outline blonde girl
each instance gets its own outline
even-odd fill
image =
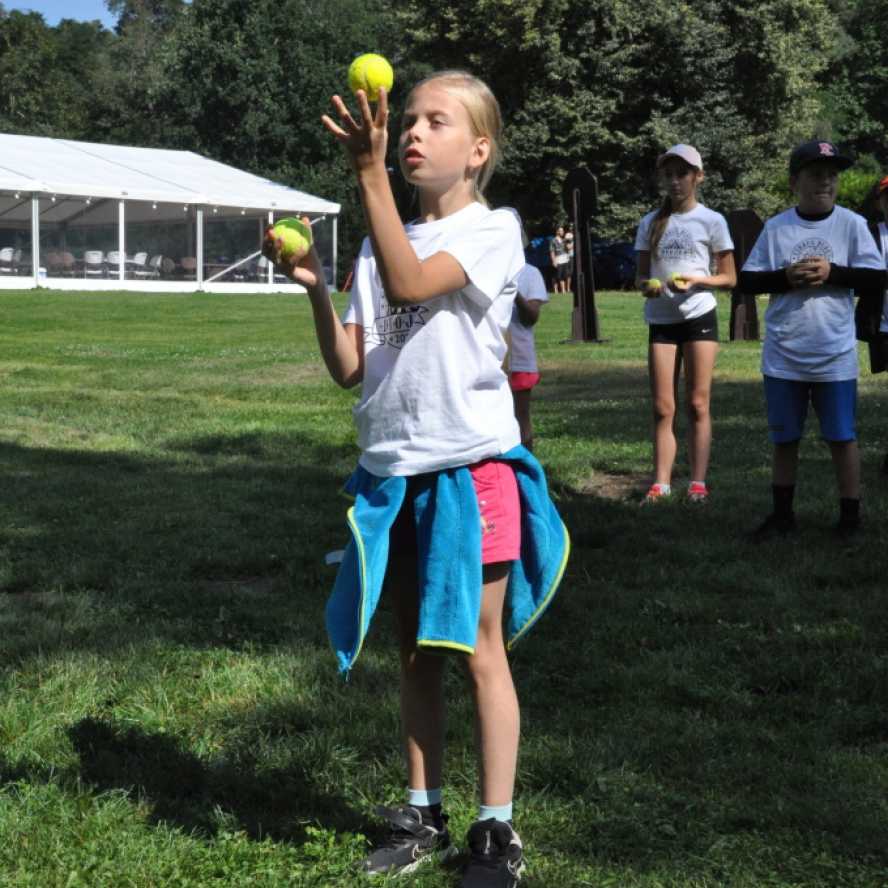
[[[671,478],[677,450],[674,428],[678,379],[682,361],[685,367],[690,478],[687,495],[690,502],[706,502],[708,495],[706,481],[711,445],[710,391],[718,347],[718,328],[714,288],[730,289],[737,285],[732,243],[725,218],[697,201],[697,189],[704,177],[702,158],[691,145],[676,144],[657,159],[657,174],[665,196],[661,207],[642,218],[634,245],[638,253],[637,285],[645,297],[644,317],[649,326],[648,363],[653,406],[654,481],[645,498],[650,503],[671,495]]]
[[[522,448],[507,377],[502,368],[518,273],[524,262],[519,225],[511,211],[489,209],[482,195],[496,164],[501,124],[499,106],[486,84],[464,71],[443,71],[422,81],[409,93],[397,143],[401,171],[418,192],[420,216],[405,227],[398,218],[386,168],[388,101],[383,90],[374,114],[363,91],[358,93],[359,114],[353,116],[339,96],[332,97],[335,115],[322,118],[326,129],[340,142],[353,166],[369,230],[356,266],[349,306],[341,321],[334,310],[314,251],[288,271],[307,288],[322,353],[333,379],[345,387],[362,383],[362,396],[354,411],[361,451],[358,469],[348,484],[357,501],[348,516],[354,541],[346,551],[327,610],[327,626],[343,671],[352,668],[384,584],[398,618],[401,669],[401,716],[408,780],[405,804],[378,810],[391,826],[387,840],[362,862],[368,875],[404,873],[452,852],[442,801],[444,713],[442,678],[448,659],[439,654],[456,651],[464,666],[475,705],[481,808],[468,834],[469,858],[462,876],[462,888],[518,885],[523,859],[522,845],[512,825],[512,803],[519,739],[519,707],[506,653],[502,614],[509,596],[509,641],[517,640],[545,609],[561,577],[568,548],[567,534],[549,499],[540,465]],[[553,527],[556,546],[535,541],[532,528],[522,536],[522,514],[534,509]],[[541,582],[522,567],[530,548],[546,567]],[[280,244],[268,238],[265,249],[279,259]]]

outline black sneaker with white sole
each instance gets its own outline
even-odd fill
[[[474,823],[468,833],[468,841],[470,858],[463,872],[461,888],[517,888],[524,866],[522,845],[518,835],[509,823],[492,818]]]
[[[388,808],[380,806],[376,810],[376,814],[388,821],[390,829],[384,842],[363,861],[362,868],[366,875],[391,875],[411,873],[425,863],[435,859],[444,860],[456,853],[456,848],[452,847],[444,816],[439,825],[424,820],[420,811],[411,806]]]

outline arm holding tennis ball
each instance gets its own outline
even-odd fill
[[[696,285],[702,288],[730,290],[737,286],[737,277],[733,251],[727,250],[716,254],[716,273],[712,275],[697,275],[675,272],[670,276],[669,286],[674,292],[681,293],[687,292]]]
[[[637,256],[637,270],[635,282],[636,286],[646,298],[654,298],[660,296],[663,291],[663,284],[659,279],[650,277],[650,252],[647,250],[639,250]]]
[[[266,230],[261,253],[275,264],[276,268],[293,280],[306,288],[312,309],[319,346],[329,373],[336,383],[345,388],[349,388],[362,381],[363,375],[363,328],[355,324],[343,325],[330,297],[321,263],[313,243],[309,241],[307,248],[291,239],[289,250],[286,237],[279,229],[279,224]],[[304,216],[299,222],[310,230],[308,218]]]

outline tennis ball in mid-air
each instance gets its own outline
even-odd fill
[[[282,240],[281,253],[282,261],[289,262],[303,258],[310,250],[313,238],[310,226],[295,218],[287,218],[277,221],[272,230],[274,238]]]
[[[378,54],[367,53],[359,56],[351,64],[348,71],[348,82],[352,92],[356,93],[359,89],[365,91],[369,100],[378,101],[380,88],[384,88],[388,92],[392,87],[394,75],[392,67],[384,57]]]
[[[662,284],[660,280],[656,278],[652,278],[647,281],[647,285],[646,289],[651,290],[655,290],[661,288]]]

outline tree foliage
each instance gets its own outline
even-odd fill
[[[583,164],[598,176],[602,200],[594,226],[602,237],[629,237],[640,215],[658,201],[653,175],[656,156],[668,145],[682,140],[699,146],[706,165],[703,200],[720,209],[750,206],[767,215],[785,205],[785,162],[794,143],[816,135],[841,140],[885,163],[888,131],[888,6],[857,0],[755,0],[745,5],[714,0],[452,0],[447,5],[423,0],[387,0],[372,6],[358,0],[106,0],[119,22],[113,32],[92,23],[65,21],[51,29],[39,15],[0,10],[0,130],[193,150],[342,203],[343,254],[354,253],[364,224],[352,178],[340,149],[319,124],[332,92],[344,92],[346,66],[359,52],[381,51],[394,62],[393,130],[410,85],[432,69],[464,67],[487,79],[502,103],[506,127],[503,164],[490,189],[493,203],[517,205],[532,229],[546,231],[562,216],[561,184],[570,168]]]

